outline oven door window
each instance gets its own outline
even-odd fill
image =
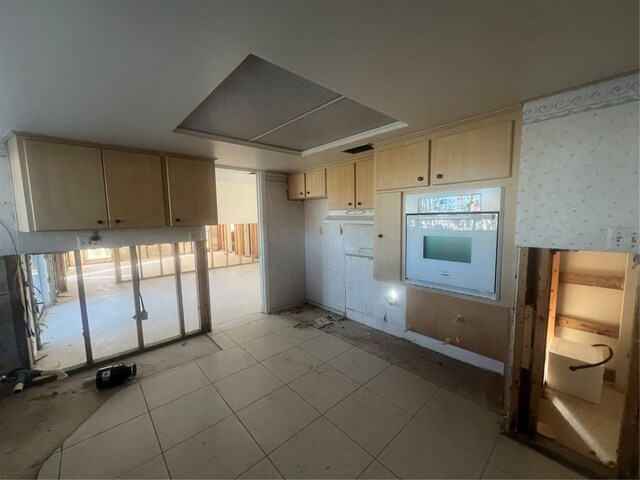
[[[468,237],[427,236],[423,237],[423,258],[427,259],[471,264],[472,252],[472,238]]]

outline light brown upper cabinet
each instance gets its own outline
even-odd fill
[[[122,151],[103,149],[102,153],[103,157],[105,183],[109,216],[109,227],[114,228],[139,227],[153,227],[166,226],[162,164],[162,158],[158,155],[152,155]]]
[[[401,279],[402,261],[402,192],[397,192],[375,194],[374,221],[374,279],[398,281]]]
[[[431,182],[435,185],[509,177],[511,172],[513,121],[505,122],[433,139],[432,143]]]
[[[355,167],[353,163],[349,163],[333,167],[327,168],[327,191],[329,210],[349,210],[355,208]]]
[[[170,225],[175,226],[186,226],[213,225],[217,224],[217,214],[215,184],[215,171],[213,162],[209,160],[203,160],[167,157],[167,184],[169,196]]]
[[[299,200],[307,198],[321,198],[326,197],[326,173],[325,169],[311,171],[291,174],[288,177],[288,196],[289,200]]]
[[[429,185],[429,140],[423,141],[403,146],[375,152],[375,169],[376,191],[392,190]]]
[[[18,226],[21,231],[71,230],[106,228],[108,221],[101,153],[100,148],[13,137],[8,142],[17,214]]]
[[[305,186],[305,198],[321,198],[326,196],[326,179],[325,168],[320,170],[316,170],[305,172],[304,176]]]
[[[296,173],[288,175],[288,196],[289,200],[296,200],[305,198],[305,173]]]
[[[356,199],[355,207],[358,209],[373,209],[374,205],[373,195],[374,177],[374,163],[373,158],[369,160],[359,161],[355,163],[355,181],[356,187],[355,191],[356,195],[355,199]]]

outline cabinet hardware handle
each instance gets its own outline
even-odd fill
[[[348,206],[351,206],[353,204],[350,202],[349,201]]]
[[[300,195],[304,195],[304,192],[300,192]]]
[[[446,276],[450,276],[450,272],[441,271],[440,274],[441,275]]]
[[[361,205],[363,203],[361,202],[357,202],[357,205]]]
[[[383,238],[383,234],[378,234],[378,238]]]
[[[119,219],[115,219],[115,223],[117,224],[121,223],[121,220]]]
[[[182,220],[180,218],[175,218],[177,219],[174,221],[179,222]]]
[[[438,174],[437,173],[436,178],[441,179],[443,178],[443,174]]]
[[[305,192],[308,194],[310,194],[310,191]]]
[[[422,180],[423,182],[424,178],[423,176],[419,176],[418,178],[417,176],[417,180],[421,182]]]
[[[98,225],[99,224],[103,224],[104,223],[103,220],[97,220]]]

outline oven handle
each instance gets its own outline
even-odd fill
[[[450,272],[441,271],[440,274],[441,275],[446,276],[450,276]]]

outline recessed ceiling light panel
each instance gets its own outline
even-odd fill
[[[386,131],[406,125],[388,116],[367,107],[278,66],[250,54],[177,128],[177,132],[190,134],[263,148],[303,154],[307,151],[320,151],[323,145],[337,146],[344,139],[351,139],[355,135],[365,137],[367,132],[378,133],[381,129]]]

